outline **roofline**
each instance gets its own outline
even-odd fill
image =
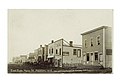
[[[26,56],[28,55],[20,55],[20,57]]]
[[[97,28],[96,28],[86,32],[85,32],[80,35],[84,35],[95,31],[98,30],[105,28],[108,28],[108,26],[102,26]]]
[[[68,42],[62,38],[60,39],[59,39],[53,42],[54,43],[50,43],[47,45],[53,44],[58,41],[63,40],[67,42],[69,45],[69,42]],[[74,45],[72,46],[64,45],[62,46],[73,47],[81,48],[82,46],[81,45],[79,46]]]
[[[63,40],[63,38],[59,39],[53,42],[53,43],[49,43],[48,45],[49,45],[61,40]]]
[[[68,47],[79,48],[83,48],[78,46],[73,46],[63,45],[64,47]]]

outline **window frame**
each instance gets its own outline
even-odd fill
[[[62,51],[60,47],[59,49],[59,55],[61,55],[61,51]]]
[[[51,49],[49,49],[49,54],[51,54]]]
[[[84,47],[87,48],[87,39],[85,39],[84,42]]]
[[[77,57],[81,57],[81,53],[81,49],[77,49],[77,53]],[[79,50],[80,52],[78,53]],[[79,54],[80,54],[80,55],[79,56]]]
[[[96,38],[96,45],[99,45],[101,44],[100,40],[100,36],[99,34]],[[98,43],[99,40],[99,44]],[[99,39],[98,38],[99,36]]]
[[[90,40],[90,45],[91,47],[95,46],[93,44],[93,37],[91,37]],[[92,45],[93,46],[91,46],[91,45]]]
[[[94,52],[90,52],[90,61],[93,62],[94,58]]]
[[[99,61],[99,53],[98,53],[99,52],[94,52],[94,57],[95,59],[94,60],[97,61]],[[97,60],[96,59],[96,53],[97,53],[97,59]]]
[[[77,55],[77,49],[74,49],[73,48],[73,55]],[[74,50],[75,50],[75,54],[74,51]]]
[[[58,54],[58,49],[56,49],[56,54]]]
[[[88,53],[86,53],[86,60],[87,62],[90,61],[90,54]]]
[[[103,62],[103,53],[101,52],[97,53],[99,54],[99,61],[102,62]],[[102,57],[102,58],[101,59],[101,57]]]
[[[52,55],[54,52],[52,47],[52,49]]]
[[[65,51],[64,53],[63,51],[63,56],[69,56],[69,52]]]

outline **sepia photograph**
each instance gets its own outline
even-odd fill
[[[112,58],[113,58],[112,50],[113,32],[113,9],[9,9],[7,10],[8,16],[8,59],[7,63],[8,65],[7,69],[8,73],[13,73],[42,74],[55,74],[67,73],[74,74],[72,73],[83,74],[112,74],[113,62]]]

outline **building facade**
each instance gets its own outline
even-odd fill
[[[22,62],[20,58],[21,57],[13,57],[12,61],[14,65],[15,64],[21,64]]]
[[[34,53],[29,53],[28,57],[27,62],[32,63],[36,63],[37,62],[37,58],[38,56]]]
[[[85,65],[100,65],[106,68],[106,67],[110,67],[111,69],[112,65],[112,36],[111,27],[103,26],[100,27],[86,32],[85,32],[81,34],[82,36],[82,63]]]
[[[12,62],[15,64],[22,64],[26,62],[27,62],[27,55],[21,55],[18,57],[13,57]]]
[[[23,63],[27,62],[27,55],[20,55],[21,62]]]
[[[37,58],[38,62],[40,62],[47,61],[48,51],[48,45],[45,45],[44,48],[41,44],[40,46],[41,47],[37,49]]]
[[[44,61],[47,61],[48,59],[48,45],[45,45],[44,48]]]
[[[38,56],[37,54],[38,58],[38,60],[37,58],[38,62],[40,62],[44,61],[44,48],[41,44],[40,47],[36,50],[38,50]]]
[[[49,44],[48,45],[48,58],[49,62],[54,63],[52,64],[56,67],[62,67],[68,64],[77,64],[81,63],[81,47],[79,46],[73,46],[73,42],[71,41],[69,42],[71,43],[69,43],[63,39],[60,39],[56,41],[51,40],[53,41]]]

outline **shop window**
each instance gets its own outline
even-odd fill
[[[98,53],[96,51],[95,56],[95,61],[99,60],[98,59]]]
[[[89,58],[89,53],[87,53],[87,61],[91,60]]]
[[[91,63],[93,60],[93,53],[91,53],[91,58],[90,56],[91,59]]]
[[[102,62],[103,60],[103,56],[101,52],[99,55],[100,56],[99,61]]]

